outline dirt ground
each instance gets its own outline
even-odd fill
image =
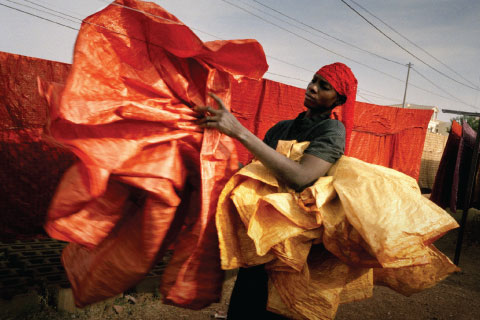
[[[409,297],[405,297],[385,287],[376,287],[372,298],[362,301],[341,305],[337,313],[337,320],[363,319],[367,320],[374,319],[420,319],[431,320],[454,319],[480,319],[480,212],[472,212],[467,227],[460,262],[461,271],[452,275],[434,287]],[[57,311],[55,307],[50,306],[44,297],[39,296],[38,303],[30,307],[26,306],[15,315],[0,312],[0,319],[52,319],[56,320],[77,319],[81,320],[112,319],[163,319],[167,320],[180,319],[225,319],[229,298],[235,279],[234,275],[226,279],[221,301],[202,310],[194,311],[175,307],[162,304],[159,296],[153,293],[128,293],[136,299],[134,303],[124,296],[120,296],[107,302],[81,309],[73,313]],[[454,230],[436,242],[437,247],[453,259],[458,230]]]

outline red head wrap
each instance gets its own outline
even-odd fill
[[[339,62],[324,66],[317,71],[317,74],[321,76],[330,83],[337,93],[346,97],[346,102],[342,105],[338,106],[333,109],[331,117],[334,119],[340,120],[344,124],[346,131],[345,154],[348,154],[349,141],[353,127],[354,107],[356,98],[357,86],[357,80],[349,67]]]

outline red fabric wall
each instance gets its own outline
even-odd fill
[[[42,226],[50,200],[63,173],[73,162],[74,156],[68,151],[43,139],[43,128],[47,122],[47,104],[38,93],[36,78],[38,76],[46,80],[63,83],[70,69],[70,65],[61,63],[0,52],[0,151],[2,155],[0,162],[1,199],[0,204],[0,238],[12,238],[31,237],[43,233]],[[418,179],[425,134],[432,110],[401,109],[358,102],[356,103],[350,155],[365,161],[393,168]],[[281,120],[291,119],[304,110],[303,101],[305,90],[269,80],[256,81],[247,79],[232,85],[232,111],[242,124],[261,138],[272,125]],[[239,160],[245,164],[251,157],[244,147],[237,143]]]
[[[354,157],[367,162],[392,168],[402,172],[418,180],[420,171],[421,157],[429,121],[433,112],[432,110],[406,109],[382,106],[360,102],[357,102],[355,106],[354,125],[351,140],[350,156]]]
[[[351,139],[349,156],[355,157],[364,161],[392,168],[418,179],[425,136],[433,110],[404,109],[357,102],[355,106],[354,125]],[[305,90],[269,80],[262,79],[262,81],[246,80],[234,86],[232,92],[232,111],[245,126],[262,139],[269,128],[279,121],[295,118],[300,112],[304,111],[303,102]],[[238,142],[237,147],[240,161],[245,164],[251,159],[251,154]]]
[[[258,81],[246,79],[239,83],[235,83],[232,88],[232,104],[231,108],[232,112],[240,121],[243,125],[260,138],[263,139],[268,129],[281,120],[294,119],[300,112],[304,111],[303,102],[305,90],[266,79]],[[248,163],[252,156],[239,142],[236,143],[239,156],[239,161],[244,164]]]
[[[14,239],[29,238],[44,234],[43,227],[48,207],[57,185],[66,169],[72,164],[75,158],[71,152],[45,140],[43,136],[43,128],[48,120],[47,105],[44,99],[39,95],[36,80],[38,76],[50,81],[63,82],[70,70],[70,65],[61,63],[0,52],[0,195],[0,239]]]

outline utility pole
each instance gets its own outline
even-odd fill
[[[406,97],[408,84],[409,75],[410,69],[412,66],[412,64],[410,63],[407,64],[408,68],[406,82],[405,88],[403,101],[402,106],[402,108],[405,108]]]

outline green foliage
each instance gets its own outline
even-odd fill
[[[462,123],[462,120],[467,121],[468,124],[476,131],[478,130],[479,124],[479,118],[478,118],[474,116],[458,116],[450,120],[452,120],[452,123],[454,119],[455,120],[460,124]]]

